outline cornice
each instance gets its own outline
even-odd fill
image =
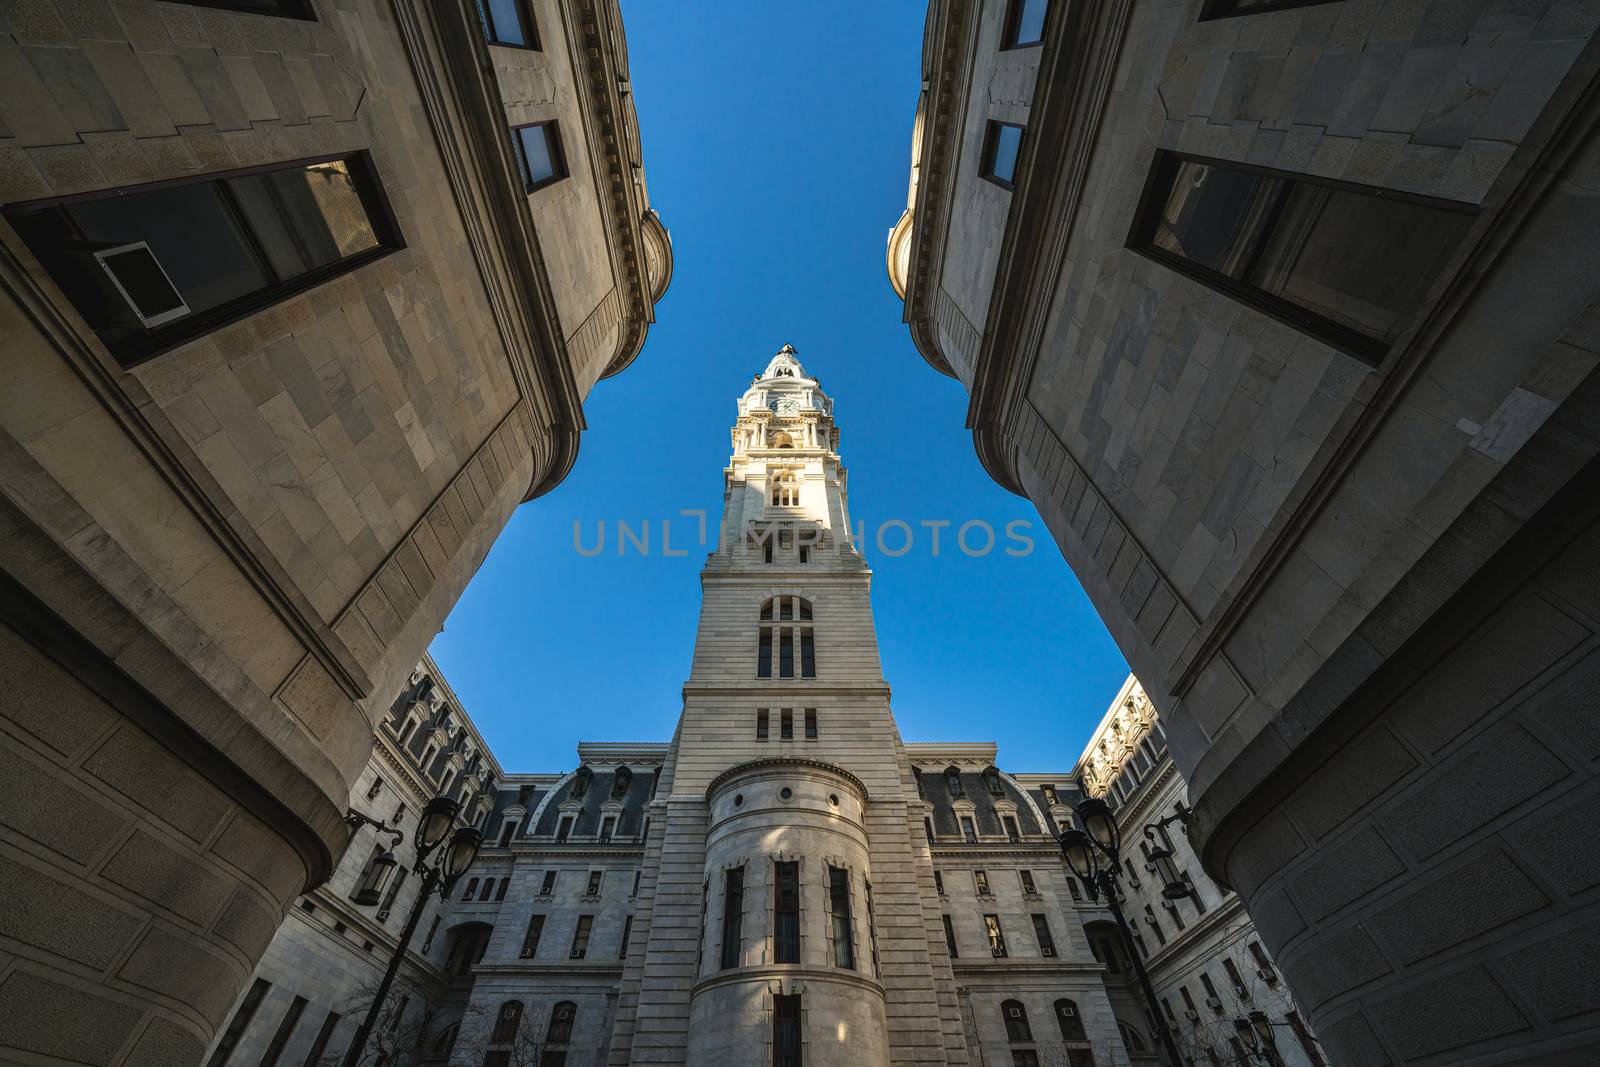
[[[767,964],[736,968],[719,972],[694,984],[690,996],[695,996],[706,990],[728,985],[741,985],[774,981],[807,980],[854,986],[882,997],[885,989],[880,982],[858,971],[840,968],[818,967],[805,964]]]
[[[1052,839],[1033,843],[981,842],[972,845],[963,841],[936,842],[930,846],[930,854],[950,859],[1015,859],[1019,857],[1037,857],[1061,863],[1061,855],[1057,845]]]
[[[863,801],[869,798],[866,787],[853,773],[834,764],[819,760],[800,757],[769,757],[741,763],[722,772],[709,783],[704,792],[704,799],[708,802],[721,786],[735,779],[760,770],[783,767],[800,767],[822,771],[845,781],[855,789]]]

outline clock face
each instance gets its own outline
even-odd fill
[[[800,403],[798,399],[793,397],[786,397],[776,401],[774,409],[778,414],[794,414],[798,412],[800,408]]]

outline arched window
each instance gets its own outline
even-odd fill
[[[625,795],[630,787],[633,777],[632,772],[625,766],[620,766],[615,773],[611,791],[611,798],[619,798]]]
[[[440,1032],[432,1044],[432,1051],[437,1054],[447,1055],[452,1049],[459,1033],[460,1023],[453,1023]]]
[[[770,477],[771,491],[771,505],[782,507],[795,507],[800,505],[800,491],[799,482],[795,471],[791,469],[778,469],[773,471]]]
[[[1074,1000],[1062,998],[1055,1001],[1054,1008],[1063,1041],[1086,1041],[1086,1034]]]
[[[1020,1001],[1008,1000],[1002,1003],[1001,1010],[1007,1032],[1007,1039],[1011,1042],[1029,1042],[1033,1040],[1025,1008]]]
[[[952,764],[945,772],[945,777],[950,797],[959,798],[964,796],[964,790],[960,776],[959,768]]]
[[[1133,1053],[1141,1053],[1147,1051],[1147,1046],[1141,1034],[1129,1024],[1119,1020],[1118,1027],[1128,1052]]]
[[[801,596],[781,596],[767,599],[761,607],[758,647],[758,678],[816,677],[814,628],[810,624],[813,620],[812,603]],[[777,661],[774,671],[774,649]]]
[[[523,1015],[524,1005],[521,1001],[507,1001],[500,1005],[491,1039],[495,1045],[514,1042]]]
[[[589,788],[594,773],[586,766],[580,766],[575,775],[575,779],[571,794],[572,798],[581,798],[585,796]]]
[[[577,1006],[572,1002],[559,1002],[552,1010],[550,1022],[546,1037],[546,1044],[554,1045],[567,1043],[571,1041]]]

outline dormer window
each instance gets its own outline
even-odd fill
[[[990,795],[995,796],[1004,796],[1005,792],[1000,774],[995,767],[989,766],[983,773],[985,785]]]
[[[575,799],[583,798],[587,794],[593,775],[591,770],[586,766],[579,768],[576,774],[571,796]]]
[[[951,797],[958,798],[965,796],[959,770],[955,765],[946,768],[945,775],[948,790]]]
[[[633,776],[631,771],[626,766],[618,768],[615,774],[610,795],[614,799],[623,797],[630,788]]]

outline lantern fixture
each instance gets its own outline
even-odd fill
[[[376,906],[381,900],[384,889],[398,864],[392,851],[385,848],[372,862],[366,873],[358,890],[352,899],[359,906]]]
[[[1177,868],[1172,849],[1158,845],[1149,851],[1149,859],[1162,886],[1162,896],[1170,901],[1185,898],[1193,895],[1193,890],[1189,882]]]
[[[1249,1012],[1249,1019],[1259,1039],[1260,1046],[1264,1049],[1276,1049],[1275,1025],[1265,1011],[1257,1009]]]
[[[474,863],[482,843],[482,833],[472,826],[464,826],[457,829],[451,840],[443,861],[444,891],[447,896],[455,881]]]
[[[444,841],[459,811],[459,805],[454,799],[443,796],[436,796],[428,802],[419,819],[415,840],[418,864],[422,863],[433,850]]]
[[[1092,894],[1096,891],[1097,860],[1093,841],[1085,831],[1075,828],[1064,831],[1058,841],[1070,870],[1089,888]]]
[[[1120,832],[1113,812],[1105,800],[1098,797],[1088,797],[1079,803],[1076,808],[1079,820],[1094,842],[1116,863],[1119,857],[1120,843]]]

